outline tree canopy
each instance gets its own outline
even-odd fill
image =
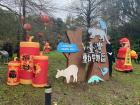
[[[138,0],[78,0],[74,1],[68,11],[72,11],[70,14],[74,13],[74,15],[69,15],[66,20],[66,22],[65,22],[60,18],[56,18],[52,15],[54,10],[55,12],[54,5],[49,1],[51,0],[35,0],[37,1],[32,0],[0,0],[0,17],[1,21],[0,26],[0,39],[3,40],[8,39],[7,37],[13,36],[11,40],[19,40],[22,33],[22,27],[20,23],[20,17],[18,16],[24,15],[26,16],[26,20],[25,22],[31,23],[33,27],[30,33],[31,35],[35,35],[39,32],[43,32],[44,34],[45,39],[49,40],[53,40],[54,41],[50,41],[54,47],[55,48],[58,42],[58,41],[62,40],[66,41],[65,32],[66,30],[70,28],[81,27],[85,30],[88,28],[93,26],[96,19],[99,17],[103,18],[107,23],[108,25],[108,34],[113,37],[112,38],[113,42],[117,47],[118,43],[117,40],[122,37],[128,37],[134,47],[140,45],[139,43],[140,33],[139,29],[140,23],[140,1]],[[44,30],[44,25],[39,19],[39,18],[41,14],[46,14],[50,16],[50,21],[47,25],[47,30]],[[23,13],[24,7],[25,6],[25,14]],[[88,35],[85,31],[84,36]],[[25,4],[24,6],[24,1],[26,1]]]

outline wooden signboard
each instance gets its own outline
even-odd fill
[[[77,80],[80,81],[85,81],[85,76],[86,78],[85,73],[85,64],[82,63],[82,56],[84,52],[84,49],[82,43],[82,30],[79,28],[75,30],[68,30],[67,32],[67,36],[69,40],[70,43],[75,43],[77,46],[79,50],[79,52],[73,53],[63,53],[65,56],[67,60],[67,67],[71,65],[77,65],[78,69],[78,75]]]
[[[108,60],[106,48],[106,44],[108,41],[108,40],[106,41],[105,34],[102,30],[98,29],[99,30],[94,30],[94,35],[91,33],[90,41],[88,46],[87,47],[87,53],[86,51],[83,55],[83,63],[87,63],[89,64],[88,67],[86,79],[88,80],[92,80],[90,79],[94,77],[94,76],[100,78],[102,80],[107,80],[109,79],[109,75]],[[92,82],[97,82],[93,80]]]
[[[82,30],[79,28],[75,30],[69,30],[67,31],[67,35],[69,42],[70,43],[65,43],[61,42],[59,43],[57,51],[62,52],[64,52],[63,53],[67,60],[67,68],[64,70],[58,71],[56,76],[57,78],[61,76],[62,76],[66,77],[67,83],[72,82],[73,82],[74,78],[71,77],[69,82],[69,75],[68,75],[63,75],[67,73],[61,73],[66,71],[69,72],[66,70],[70,70],[69,74],[70,74],[71,72],[73,76],[76,72],[72,73],[72,70],[73,69],[67,69],[72,65],[76,65],[74,66],[78,67],[77,80],[82,82],[86,80],[89,82],[87,83],[92,83],[92,85],[95,81],[97,83],[101,81],[107,80],[109,79],[109,75],[108,60],[106,49],[106,42],[108,42],[105,35],[106,35],[104,31],[99,29],[99,33],[94,31],[95,33],[95,35],[92,34],[92,36],[90,39],[89,44],[90,45],[86,46],[86,52],[84,52],[84,47],[82,41]],[[88,65],[88,70],[86,70],[86,65]],[[101,35],[100,32],[101,31]]]

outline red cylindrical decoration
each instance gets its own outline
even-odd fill
[[[17,62],[15,58],[14,61],[10,61],[8,64],[8,68],[7,77],[7,85],[18,85],[19,83],[19,73],[20,67],[20,63],[18,60]]]
[[[20,42],[20,57],[21,63],[20,78],[20,83],[23,84],[30,84],[32,83],[33,73],[33,56],[39,55],[40,53],[39,43],[35,42]]]
[[[35,87],[44,87],[48,85],[48,56],[35,56],[33,57],[34,69],[34,73],[33,71],[34,75],[32,81],[32,85]]]

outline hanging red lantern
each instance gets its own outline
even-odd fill
[[[40,17],[42,22],[43,22],[45,26],[45,30],[46,30],[46,26],[49,20],[49,16],[45,15],[43,15]]]
[[[45,15],[43,15],[40,17],[42,22],[45,23],[47,23],[49,20],[49,16]]]
[[[24,29],[24,30],[28,31],[32,29],[32,25],[28,23],[26,23],[26,25],[25,23],[23,27]]]

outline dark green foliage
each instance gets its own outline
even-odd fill
[[[31,36],[35,36],[34,42],[35,41],[36,41],[40,42],[41,48],[42,49],[44,44],[46,40],[50,43],[52,50],[55,49],[59,41],[63,41],[66,42],[67,40],[65,33],[66,33],[66,25],[61,18],[53,19],[51,16],[49,23],[48,22],[46,26],[46,30],[45,31],[45,26],[43,22],[41,22],[40,17],[39,15],[31,15],[26,18],[26,22],[24,23],[30,23],[32,26],[32,28],[29,33]],[[0,26],[0,46],[2,47],[5,42],[10,41],[15,48],[16,49],[17,42],[21,41],[23,37],[23,32],[21,24],[19,20],[19,16],[16,15],[8,11],[0,9],[0,21],[1,19]],[[43,32],[44,34],[43,36],[39,37],[38,36],[38,32]]]
[[[140,18],[136,18],[132,19],[129,23],[125,23],[124,25],[117,28],[118,27],[114,28],[110,28],[109,33],[110,36],[111,34],[112,42],[115,46],[115,50],[117,50],[119,46],[119,39],[123,37],[125,37],[129,38],[131,44],[131,48],[135,50],[140,50],[140,29],[139,31],[140,23]]]
[[[19,23],[19,21],[17,15],[14,14],[8,11],[0,9],[0,22],[1,20],[0,25],[0,45],[1,49],[4,43],[8,42],[12,43],[13,46],[15,46],[18,41],[18,39],[19,41],[22,33],[21,27]]]

